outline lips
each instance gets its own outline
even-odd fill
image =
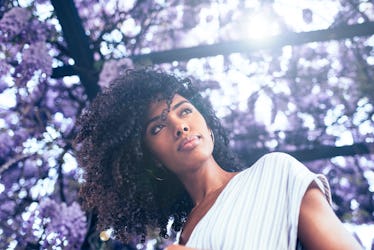
[[[187,151],[191,150],[196,147],[196,146],[200,144],[200,139],[201,137],[197,135],[192,135],[182,139],[178,146],[178,151]]]

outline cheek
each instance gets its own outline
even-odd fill
[[[156,139],[149,143],[148,142],[148,147],[150,150],[150,151],[155,158],[161,161],[163,161],[167,154],[170,150],[167,149],[167,145],[164,140],[160,139]]]
[[[208,134],[210,138],[211,131],[210,133],[210,130],[204,118],[200,115],[198,118],[198,120],[197,124],[201,124],[199,126],[199,130],[205,134]]]

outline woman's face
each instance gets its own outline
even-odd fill
[[[145,141],[147,146],[155,157],[171,171],[178,175],[196,169],[209,159],[212,158],[213,147],[213,143],[210,131],[203,116],[189,101],[180,95],[176,94],[173,98],[170,106],[170,110],[167,114],[165,111],[168,107],[165,100],[155,101],[150,104],[147,120],[145,136]]]

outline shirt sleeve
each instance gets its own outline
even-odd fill
[[[277,168],[281,168],[281,171],[287,171],[286,190],[286,202],[288,213],[287,217],[288,231],[288,240],[290,249],[296,249],[297,239],[298,222],[302,200],[308,188],[312,182],[315,182],[323,194],[330,205],[332,204],[331,199],[331,191],[327,180],[325,176],[321,174],[317,174],[312,172],[303,164],[290,155],[283,153],[269,153],[265,158],[266,161]]]
[[[305,166],[290,155],[283,153],[271,153],[264,156],[249,168],[239,173],[230,181],[206,215],[200,220],[194,229],[186,246],[201,249],[209,249],[213,250],[220,249],[284,249],[295,250],[297,243],[298,220],[302,199],[311,182],[315,182],[330,202],[331,198],[330,191],[326,178],[322,175],[313,173]]]

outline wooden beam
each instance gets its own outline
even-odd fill
[[[366,23],[350,25],[345,25],[329,29],[306,32],[301,32],[297,33],[291,32],[268,38],[264,40],[245,40],[231,41],[208,45],[200,45],[195,47],[174,49],[165,51],[154,52],[147,54],[134,55],[129,57],[131,59],[135,62],[141,63],[144,62],[148,64],[157,64],[178,61],[184,61],[195,58],[209,57],[219,55],[227,55],[233,53],[246,53],[266,49],[271,49],[280,48],[288,45],[293,46],[313,42],[318,42],[334,40],[346,39],[363,36],[370,36],[374,34],[374,22],[366,22]],[[58,78],[64,75],[73,75],[77,73],[73,66],[68,69],[65,65],[63,71],[59,68],[53,69],[52,78]]]
[[[225,42],[209,45],[203,45],[187,48],[174,49],[166,51],[154,52],[147,54],[136,55],[129,57],[136,62],[150,62],[153,64],[157,64],[176,61],[185,61],[194,58],[199,58],[220,55],[227,55],[233,53],[246,53],[266,49],[271,49],[280,48],[290,44],[291,46],[304,44],[312,42],[318,42],[351,38],[359,36],[369,36],[374,34],[374,22],[367,22],[362,24],[346,25],[323,30],[296,33],[290,32],[271,37],[261,40],[242,40]]]
[[[342,146],[333,146],[325,145],[315,146],[314,148],[297,150],[295,151],[281,151],[291,155],[303,162],[306,162],[323,159],[330,159],[334,157],[341,156],[350,156],[370,154],[374,154],[374,143],[369,143],[361,142],[350,145]],[[252,164],[259,158],[263,155],[272,151],[265,149],[241,149],[236,152],[238,156],[241,161],[247,164]]]

